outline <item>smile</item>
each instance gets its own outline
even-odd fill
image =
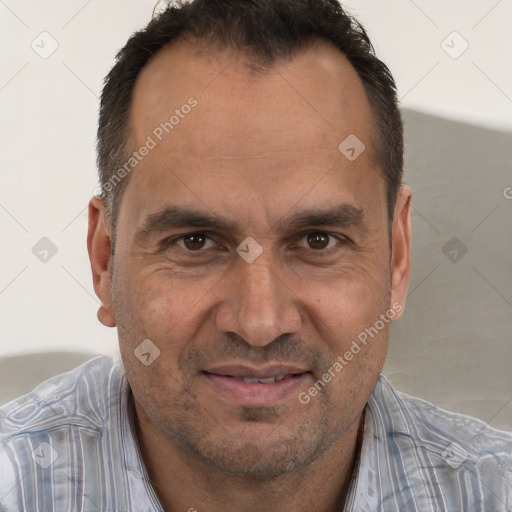
[[[267,370],[265,375],[255,375],[256,372],[241,368],[235,369],[230,370],[238,375],[233,375],[229,373],[218,373],[207,371],[202,372],[206,381],[213,390],[237,405],[260,407],[276,405],[277,403],[296,395],[305,385],[306,380],[310,379],[312,374],[308,371],[279,373],[272,374]]]

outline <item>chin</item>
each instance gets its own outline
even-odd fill
[[[241,443],[235,446],[227,441],[216,446],[211,445],[205,450],[198,451],[197,455],[206,463],[225,473],[251,479],[266,480],[274,479],[294,471],[311,462],[318,456],[318,446],[314,443],[304,444],[304,438],[296,439],[277,440],[270,442],[262,439],[261,443],[257,443],[254,439],[249,442]]]
[[[313,462],[333,444],[326,422],[309,423],[301,422],[300,426],[294,430],[279,423],[238,423],[209,429],[207,434],[199,429],[197,424],[193,427],[181,425],[185,428],[177,428],[176,422],[172,432],[166,432],[167,437],[182,449],[188,456],[192,456],[204,465],[228,474],[250,479],[267,480],[276,478],[297,470]]]

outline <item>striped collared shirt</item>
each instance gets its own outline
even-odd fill
[[[148,478],[135,435],[133,408],[130,388],[120,360],[100,356],[71,371],[44,382],[28,394],[0,407],[0,511],[5,512],[97,511],[106,512],[163,512]],[[344,512],[512,512],[512,434],[493,429],[476,419],[442,410],[427,402],[396,391],[382,374],[365,408],[364,434],[360,454],[351,483]]]

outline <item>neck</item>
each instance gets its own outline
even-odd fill
[[[310,512],[335,512],[343,509],[354,468],[358,455],[363,423],[363,414],[359,415],[334,444],[307,466],[273,479],[259,478],[229,474],[211,466],[186,452],[159,432],[135,400],[135,418],[136,434],[143,460],[155,493],[166,512],[191,511],[200,511],[218,512],[230,509],[240,512],[254,512],[276,510],[283,512],[296,512],[301,509]]]

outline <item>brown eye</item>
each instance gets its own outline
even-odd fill
[[[309,247],[315,250],[321,250],[326,248],[329,244],[329,239],[330,235],[320,232],[314,232],[306,234]]]
[[[185,249],[189,251],[198,251],[204,248],[206,243],[209,239],[211,238],[202,233],[190,233],[182,236],[176,239],[176,243]]]
[[[190,250],[198,250],[202,248],[205,242],[205,236],[201,234],[190,234],[192,235],[187,235],[183,237],[183,242],[186,248]]]

